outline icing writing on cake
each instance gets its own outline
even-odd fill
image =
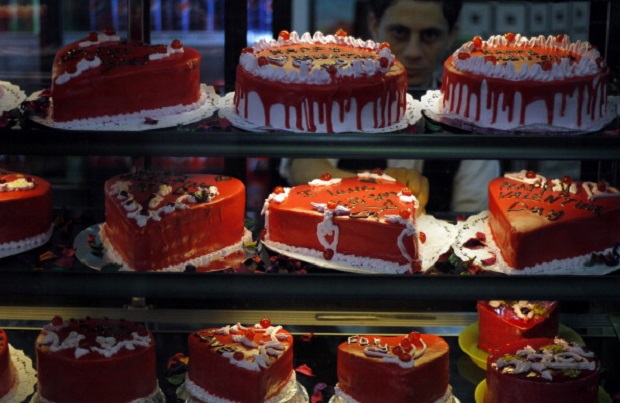
[[[270,366],[274,359],[280,356],[286,348],[285,342],[289,339],[289,335],[281,332],[283,326],[272,326],[268,319],[264,319],[252,327],[245,327],[238,323],[234,325],[228,325],[218,329],[208,329],[199,331],[194,334],[211,349],[215,349],[217,353],[229,359],[230,364],[254,371],[259,371]],[[224,343],[218,340],[218,336],[230,336],[230,343]]]
[[[378,337],[374,337],[372,342],[366,337],[356,335],[348,338],[346,342],[350,345],[358,344],[363,350],[364,354],[368,357],[377,358],[385,363],[396,364],[403,368],[411,368],[415,366],[415,360],[419,358],[425,353],[427,346],[420,336],[419,332],[413,332],[402,338],[399,344],[391,346],[387,343],[383,343],[382,339]]]
[[[529,346],[517,351],[515,355],[506,355],[493,364],[504,373],[510,374],[521,375],[529,377],[540,377],[547,380],[552,380],[560,373],[568,377],[576,377],[582,371],[592,371],[596,369],[595,356],[593,352],[587,350],[582,346],[578,344],[568,342],[560,338],[556,338],[553,344],[536,349]]]
[[[564,209],[570,208],[580,210],[589,211],[597,215],[603,215],[603,207],[594,202],[607,197],[619,197],[620,193],[617,188],[610,186],[605,180],[598,183],[588,182],[574,182],[569,176],[561,179],[548,179],[531,171],[522,171],[516,174],[505,174],[506,178],[512,180],[501,183],[499,199],[513,199],[517,200],[506,209],[510,212],[523,211],[529,211],[533,214],[544,216],[550,221],[556,221],[564,216]]]

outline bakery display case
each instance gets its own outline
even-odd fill
[[[403,275],[349,273],[321,268],[261,251],[263,267],[250,260],[245,271],[160,273],[120,272],[112,267],[92,265],[75,255],[74,244],[84,230],[105,220],[103,205],[103,181],[111,176],[136,169],[160,167],[163,158],[211,161],[202,168],[245,180],[248,194],[248,226],[257,240],[262,226],[262,200],[283,180],[272,172],[281,158],[419,159],[450,160],[499,159],[505,169],[536,169],[540,161],[579,161],[583,174],[606,179],[614,186],[620,186],[620,123],[617,117],[601,132],[567,136],[465,133],[426,121],[416,133],[326,133],[253,132],[222,125],[216,116],[198,124],[150,131],[54,130],[22,118],[16,126],[0,128],[0,167],[41,169],[53,173],[55,230],[49,244],[15,255],[0,258],[0,328],[5,329],[12,345],[34,360],[34,342],[40,329],[56,315],[66,318],[99,317],[122,318],[146,323],[156,337],[159,383],[170,401],[174,401],[178,379],[169,360],[177,353],[187,354],[187,336],[197,329],[237,323],[252,324],[266,317],[295,334],[295,366],[308,365],[314,373],[298,372],[298,378],[311,395],[319,389],[329,398],[336,381],[335,350],[337,343],[354,334],[407,334],[413,330],[443,336],[450,346],[450,381],[456,397],[463,403],[476,401],[475,390],[485,373],[475,361],[481,359],[470,347],[477,318],[477,300],[559,300],[561,335],[580,338],[602,358],[601,386],[608,402],[618,398],[620,379],[620,270],[603,275],[503,275],[495,273],[471,274],[464,264],[423,274]],[[258,12],[241,0],[203,2],[203,8],[218,15],[204,23],[218,29],[209,30],[208,41],[214,40],[220,65],[207,73],[220,93],[232,92],[239,55],[249,40],[248,30],[258,35],[289,29],[299,10],[286,1],[258,2]],[[601,49],[612,69],[609,94],[618,95],[619,50],[611,37],[619,32],[620,7],[612,1],[594,0],[566,8],[575,22],[575,35],[586,35]],[[135,38],[167,37],[168,33],[151,29],[165,23],[165,2],[154,2],[164,11],[154,15],[145,1],[129,0],[120,7],[120,28]],[[518,23],[505,16],[515,10],[486,2],[468,2],[462,13],[471,21],[462,31],[475,33],[474,19],[486,30],[498,29],[486,19],[503,16],[518,27]],[[539,9],[531,2],[508,1],[505,5],[526,10],[523,18],[534,18]],[[318,26],[316,11],[321,1],[302,2],[312,25]],[[28,88],[49,84],[48,73],[42,72],[34,85],[30,74],[26,79]],[[546,10],[550,19],[563,9],[564,2],[550,2]],[[62,20],[54,11],[59,2],[40,2],[49,12],[48,17]],[[435,212],[438,218],[454,221],[461,218],[453,212]],[[580,25],[578,10],[586,4],[588,25]],[[180,29],[179,37],[196,38],[197,31]],[[44,27],[45,41],[55,41],[54,31]],[[50,64],[50,54],[41,54],[40,65]],[[198,2],[177,2],[189,6]],[[187,16],[185,24],[195,23]],[[326,383],[327,389],[314,388]],[[270,27],[261,23],[270,19]]]

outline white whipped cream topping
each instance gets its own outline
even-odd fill
[[[590,201],[593,201],[597,199],[613,197],[620,197],[620,192],[617,188],[610,186],[607,183],[605,190],[600,190],[597,183],[587,181],[582,184],[584,189],[587,194]]]
[[[396,179],[384,173],[380,174],[380,175],[376,173],[372,172],[361,172],[356,175],[361,179],[379,179],[391,182],[395,182],[397,180]]]
[[[504,64],[488,62],[482,57],[472,57],[462,60],[458,58],[458,53],[468,53],[474,50],[475,46],[472,41],[468,41],[453,53],[452,63],[457,70],[497,78],[503,78],[514,81],[534,80],[539,81],[551,81],[561,79],[591,75],[601,72],[601,68],[597,62],[601,57],[599,51],[586,41],[571,42],[569,36],[565,35],[562,41],[558,41],[556,37],[551,35],[546,37],[542,35],[536,37],[528,38],[516,33],[514,42],[510,44],[512,46],[524,48],[540,47],[565,50],[580,56],[580,60],[571,63],[568,59],[564,59],[559,63],[552,62],[550,71],[543,71],[541,65],[537,63],[528,64],[524,62],[521,68],[517,71],[513,62],[509,61]],[[503,35],[495,35],[483,42],[482,47],[508,46],[509,42]]]
[[[327,186],[339,184],[342,180],[341,178],[333,178],[329,180],[327,180],[315,179],[307,183],[311,186]]]
[[[0,184],[0,192],[2,192],[28,190],[35,188],[35,184],[33,180],[29,181],[25,177],[21,177],[9,182],[7,182]]]
[[[166,48],[166,53],[154,53],[150,55],[149,56],[149,60],[159,60],[170,56],[174,54],[180,53],[184,53],[184,49],[183,47],[176,49],[171,46],[172,45],[167,45]]]
[[[116,42],[120,41],[120,37],[119,36],[115,34],[109,35],[102,32],[96,33],[97,37],[97,41],[89,41],[88,38],[85,40],[79,42],[79,47],[87,47],[95,45],[98,45],[109,42]]]

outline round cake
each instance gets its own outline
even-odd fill
[[[524,129],[553,129],[585,131],[600,128],[608,121],[607,88],[609,69],[597,49],[587,42],[581,41],[571,42],[567,35],[528,38],[519,34],[509,34],[493,36],[486,40],[476,37],[464,44],[446,59],[444,64],[439,112],[479,127],[503,130]]]
[[[6,332],[0,327],[0,401],[13,387],[16,380],[16,375],[11,361],[8,338]]]
[[[503,345],[520,340],[534,338],[553,338],[558,335],[559,325],[559,314],[558,301],[522,301],[491,300],[491,301],[477,301],[478,323],[479,336],[478,341],[478,348],[490,353]]]
[[[295,385],[295,374],[293,370],[293,336],[281,326],[272,325],[270,319],[262,319],[258,324],[246,327],[240,324],[230,325],[220,328],[205,328],[192,333],[188,338],[189,352],[189,370],[184,384],[192,402],[280,402],[282,392]]]
[[[488,358],[486,378],[487,390],[484,403],[536,403],[565,402],[596,403],[598,399],[600,361],[596,354],[584,346],[559,339],[537,338],[509,344],[499,349]]]
[[[0,257],[11,252],[31,249],[45,243],[51,237],[52,229],[52,190],[49,182],[39,177],[0,169]]]
[[[406,70],[391,52],[388,44],[379,44],[354,38],[340,30],[334,35],[325,35],[317,31],[312,37],[308,32],[300,36],[295,32],[281,32],[277,40],[261,40],[254,45],[243,50],[237,69],[234,102],[236,113],[252,124],[260,127],[308,132],[337,132],[370,130],[389,127],[400,122],[405,113],[407,105],[406,95],[407,85]]]
[[[105,32],[92,32],[86,37],[65,46],[56,53],[53,65],[51,94],[52,104],[50,111],[51,119],[55,122],[60,122],[109,116],[125,115],[142,111],[151,111],[169,107],[182,107],[166,112],[171,114],[186,110],[183,106],[190,108],[200,100],[200,66],[201,56],[196,50],[185,46],[177,39],[167,45],[159,44],[134,43],[122,39],[111,29]],[[156,114],[152,113],[150,117],[155,118]]]
[[[412,332],[408,335],[398,336],[358,335],[350,337],[338,346],[337,361],[337,370],[338,382],[335,395],[346,402],[372,403],[379,402],[404,403],[420,403],[453,402],[454,398],[449,383],[450,378],[449,359],[449,346],[440,336]]]
[[[156,397],[160,393],[157,382],[155,341],[153,335],[142,325],[131,321],[102,318],[92,318],[64,320],[57,316],[43,328],[36,341],[36,350],[38,382],[38,397],[50,402],[95,403],[124,403]]]

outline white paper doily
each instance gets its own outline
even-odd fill
[[[435,403],[460,403],[460,401],[457,397],[452,394],[452,388],[449,384],[447,389],[446,394],[436,401]],[[358,402],[354,399],[349,397],[342,397],[334,394],[328,403],[351,403]],[[389,400],[389,392],[386,398]],[[338,386],[335,387],[338,388]]]
[[[26,94],[16,85],[9,82],[4,81],[0,81],[0,85],[3,91],[0,97],[0,112],[10,111],[11,110],[19,107],[22,102],[26,99]]]
[[[591,254],[565,259],[555,260],[524,269],[516,269],[508,265],[503,258],[499,249],[494,241],[492,234],[487,224],[489,212],[484,211],[457,224],[458,231],[454,248],[454,252],[460,259],[467,261],[472,259],[486,270],[513,275],[604,275],[620,269],[620,266],[614,266],[598,265],[586,266],[591,260]],[[471,249],[463,246],[468,240],[476,238],[476,232],[484,233],[486,238],[485,246],[478,249]],[[481,261],[492,257],[495,256],[495,263],[485,266]],[[608,249],[597,253],[611,253],[612,247]]]
[[[296,259],[308,262],[322,268],[331,269],[346,272],[365,274],[403,274],[411,269],[408,265],[401,266],[393,262],[388,262],[378,259],[363,257],[352,257],[336,253],[331,260],[324,259],[322,251],[305,248],[295,247],[263,239],[262,243],[269,249],[277,253]],[[422,259],[422,273],[432,267],[439,257],[453,245],[457,234],[457,227],[449,222],[437,219],[430,215],[423,215],[417,219],[417,231],[425,233],[426,241],[420,244],[420,255]]]
[[[297,133],[309,133],[306,131],[301,131],[294,128],[280,128],[268,126],[260,126],[250,122],[236,113],[234,102],[234,92],[231,92],[222,97],[220,107],[218,112],[220,117],[228,120],[234,126],[240,129],[249,131],[260,132],[275,131],[273,130]],[[422,110],[420,101],[416,100],[408,93],[406,97],[407,103],[406,112],[401,121],[397,123],[384,128],[372,129],[367,129],[362,131],[356,130],[347,130],[347,132],[378,133],[389,133],[404,129],[411,125],[414,125],[422,116]]]
[[[158,386],[157,389],[154,393],[149,396],[143,398],[132,400],[132,403],[166,403],[166,398],[163,392]],[[32,398],[31,403],[54,403],[56,402],[51,402],[44,398],[37,392]]]
[[[36,378],[36,372],[33,366],[32,361],[23,351],[15,349],[9,343],[9,352],[12,368],[15,372],[16,378],[12,389],[5,395],[0,398],[0,403],[8,403],[21,402],[26,400],[28,396],[33,395],[37,379]]]
[[[55,122],[50,117],[54,99],[50,99],[50,109],[45,117],[33,115],[29,117],[33,122],[55,129],[105,131],[143,131],[174,127],[194,123],[212,116],[217,110],[220,100],[213,87],[201,84],[201,97],[196,103],[189,105],[181,105],[166,107],[154,110],[145,110],[129,114],[82,119],[65,122]],[[28,99],[33,101],[40,97],[42,90],[31,95]]]
[[[10,256],[24,252],[38,247],[48,242],[52,235],[54,226],[52,224],[49,229],[46,233],[41,234],[16,242],[11,242],[3,244],[0,244],[0,258]]]
[[[549,125],[540,124],[534,125],[518,126],[508,129],[498,129],[491,127],[479,126],[474,123],[463,120],[459,115],[452,113],[442,113],[439,104],[443,101],[443,96],[440,90],[429,90],[426,94],[421,97],[420,106],[424,112],[425,117],[438,124],[448,126],[456,129],[485,134],[508,134],[512,135],[517,134],[535,134],[558,135],[578,135],[589,134],[601,130],[620,114],[620,105],[617,97],[609,97],[607,115],[599,122],[591,127],[583,129],[571,129]]]

